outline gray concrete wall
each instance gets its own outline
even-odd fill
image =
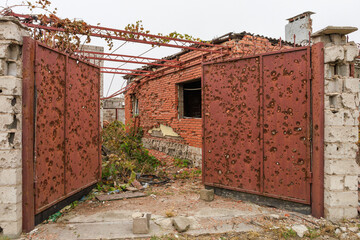
[[[359,114],[359,79],[350,77],[350,67],[358,53],[357,47],[354,42],[346,43],[346,35],[340,34],[326,34],[315,37],[314,42],[324,42],[325,80],[325,144],[324,148],[325,162],[325,190],[324,194],[325,214],[325,218],[333,220],[339,220],[345,218],[353,218],[357,216],[358,196],[358,179],[359,167],[356,162],[356,155],[358,151],[357,143],[359,136],[359,124],[358,120]]]
[[[285,41],[287,41],[293,43],[295,39],[295,44],[308,44],[309,40],[309,32],[311,35],[312,31],[312,20],[310,16],[311,16],[312,12],[306,12],[302,14],[301,14],[289,19],[288,18],[289,22],[285,27]],[[294,40],[294,36],[295,34],[295,38]]]
[[[12,237],[19,235],[22,230],[22,126],[22,39],[27,33],[16,19],[8,17],[1,17],[0,20],[0,239],[2,234]]]

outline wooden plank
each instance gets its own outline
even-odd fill
[[[126,192],[122,193],[116,194],[107,195],[107,194],[96,196],[96,198],[100,201],[106,201],[119,200],[131,198],[145,197],[146,195],[146,194],[139,192]]]

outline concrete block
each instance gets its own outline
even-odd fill
[[[342,219],[344,215],[344,208],[340,207],[337,207],[329,206],[325,204],[324,209],[325,218],[329,220],[337,221]]]
[[[10,149],[6,150],[0,150],[0,169],[11,168],[18,168],[22,166],[22,154],[21,149]]]
[[[13,221],[0,222],[0,227],[3,228],[3,233],[4,235],[12,238],[16,238],[17,237],[21,234],[22,230],[22,220],[20,219],[16,221],[11,222]]]
[[[7,131],[17,130],[21,130],[22,126],[21,125],[21,121],[19,118],[20,114],[1,113],[0,114],[0,131],[6,132]]]
[[[344,179],[344,184],[345,190],[356,191],[358,190],[358,175],[346,175]]]
[[[324,63],[327,63],[339,61],[343,61],[345,56],[344,50],[343,46],[335,45],[331,45],[333,46],[328,46],[324,48]]]
[[[354,109],[358,109],[359,105],[359,101],[358,94],[350,93],[342,93],[341,97],[342,99],[342,103],[345,108]]]
[[[18,78],[11,76],[0,76],[0,95],[18,95],[18,96],[22,94],[22,80],[19,78]]]
[[[25,27],[23,27],[17,19],[12,17],[1,17],[0,22],[1,22],[0,27],[0,37],[1,39],[12,40],[22,43],[23,39],[23,36],[29,35],[27,32]]]
[[[358,217],[358,212],[356,207],[345,207],[344,209],[344,213],[343,218],[348,219],[352,219]]]
[[[339,110],[338,112],[334,112],[330,110],[325,110],[324,116],[325,118],[325,125],[330,126],[343,126],[344,124],[344,115],[343,110]]]
[[[149,233],[150,229],[150,224],[151,214],[149,213],[135,213],[132,215],[133,221],[133,233],[136,234],[145,234]]]
[[[359,137],[358,134],[358,127],[356,126],[333,126],[325,125],[325,134],[324,139],[325,137],[325,142],[357,142]]]
[[[356,154],[358,150],[356,143],[349,142],[345,142],[343,143],[340,142],[336,143],[325,143],[324,146],[324,150],[325,158],[328,159],[354,159],[356,158]]]
[[[7,187],[9,186],[3,187],[5,186],[0,186],[0,202],[1,204],[6,203],[17,203],[21,202],[22,198],[22,186],[20,185],[16,185],[18,186],[13,186]]]
[[[214,199],[214,189],[201,189],[200,192],[200,199],[206,201],[213,201]]]
[[[343,79],[337,76],[335,77],[334,77],[329,80],[325,80],[325,93],[341,93],[343,88]]]
[[[20,202],[16,204],[1,204],[0,207],[0,227],[2,221],[13,221],[13,222],[17,221],[22,218],[22,203]]]
[[[349,62],[353,62],[355,59],[359,54],[359,50],[355,43],[351,42],[353,43],[348,43],[344,46],[345,56],[345,61]]]
[[[344,116],[344,125],[347,126],[358,126],[359,124],[359,110],[343,110]]]
[[[344,176],[330,175],[325,175],[324,184],[325,189],[329,190],[327,191],[344,190]]]
[[[21,97],[19,96],[8,96],[0,95],[0,103],[1,107],[0,109],[0,113],[20,113],[21,111],[22,104]]]
[[[354,175],[359,173],[359,167],[355,161],[354,159],[348,160],[331,160],[325,159],[324,168],[324,170],[325,174],[329,174],[330,175],[335,174],[350,175]]]
[[[358,195],[357,191],[338,191],[340,192],[330,191],[326,189],[325,188],[324,195],[324,203],[332,207],[357,207],[358,205]]]
[[[0,132],[0,149],[4,150],[9,149],[14,149],[21,148],[22,140],[22,135],[21,131],[10,131],[10,130],[7,132]]]
[[[359,86],[360,82],[358,78],[345,78],[343,82],[344,84],[343,83],[344,89],[344,91],[351,93],[358,93],[359,91]]]
[[[13,169],[8,168],[6,169],[0,169],[0,186],[5,186],[18,185],[22,183],[22,170],[21,168]]]

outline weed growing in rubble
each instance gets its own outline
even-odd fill
[[[103,131],[103,147],[105,154],[103,158],[102,173],[103,182],[98,187],[99,190],[113,191],[118,189],[120,190],[124,188],[135,179],[136,175],[135,173],[153,173],[160,164],[159,160],[149,154],[149,152],[143,147],[141,142],[142,130],[131,127],[127,127],[122,123],[118,121],[114,121],[105,127]]]

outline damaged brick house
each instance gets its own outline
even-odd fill
[[[129,82],[134,81],[138,82],[135,89],[127,92],[125,98],[125,114],[126,122],[135,121],[143,128],[144,132],[143,142],[145,147],[158,150],[172,156],[191,160],[195,166],[200,166],[202,157],[201,149],[202,145],[201,93],[202,62],[210,59],[219,57],[219,54],[207,54],[197,51],[186,50],[165,59],[176,59],[183,63],[182,67],[176,69],[162,68],[156,70],[161,72],[160,76],[147,80],[138,78],[132,79],[128,76]],[[224,45],[230,47],[230,58],[257,54],[292,48],[293,44],[277,39],[260,36],[245,32],[237,33],[232,32],[212,40],[212,43]]]

